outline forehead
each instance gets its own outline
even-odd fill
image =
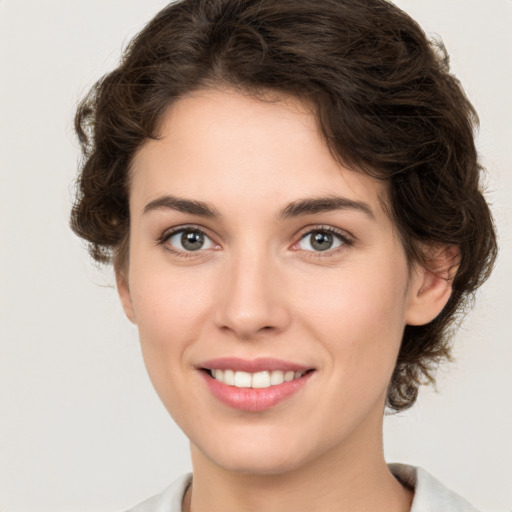
[[[380,211],[386,192],[384,183],[362,173],[347,169],[334,158],[318,129],[316,118],[310,106],[294,98],[276,95],[256,97],[231,90],[210,89],[197,91],[175,102],[164,114],[161,121],[159,139],[147,141],[136,154],[132,163],[131,203],[136,201],[138,209],[161,194],[167,193],[225,205],[235,196],[248,207],[270,209],[278,207],[299,197],[341,195],[355,201],[364,201],[372,205],[372,209]]]

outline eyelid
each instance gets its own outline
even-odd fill
[[[341,229],[328,225],[312,225],[303,229],[296,242],[291,246],[294,247],[307,236],[317,232],[326,232],[331,234],[338,238],[341,242],[339,246],[332,249],[327,249],[324,251],[312,251],[301,249],[297,249],[309,254],[307,256],[322,257],[328,257],[353,245],[354,241],[353,236]],[[175,248],[166,243],[170,238],[180,232],[188,230],[192,231],[196,231],[202,234],[218,247],[220,247],[218,243],[214,241],[214,237],[209,234],[209,230],[201,226],[193,224],[186,224],[167,229],[157,241],[157,245],[164,245],[166,250],[185,258],[198,255],[205,252],[205,249],[200,249],[196,251],[188,251]]]
[[[168,240],[178,233],[185,231],[193,231],[201,233],[205,237],[209,239],[212,244],[218,247],[219,245],[209,233],[209,230],[201,226],[193,224],[184,224],[186,225],[175,226],[164,231],[157,241],[157,245],[162,245],[168,251],[180,257],[186,258],[200,255],[205,253],[205,249],[200,249],[196,251],[192,251],[182,250],[167,244]]]
[[[353,245],[354,241],[354,237],[347,232],[329,225],[319,225],[315,226],[308,226],[299,236],[298,240],[293,245],[293,247],[297,246],[304,238],[316,232],[326,232],[331,234],[338,238],[342,243],[337,247],[323,251],[318,251],[299,249],[298,250],[308,253],[308,256],[321,257],[328,257]]]
[[[159,241],[164,241],[168,239],[173,235],[179,232],[188,230],[192,230],[200,232],[205,235],[209,238],[212,238],[207,229],[202,226],[194,224],[184,224],[182,225],[174,226],[165,230],[159,238]]]

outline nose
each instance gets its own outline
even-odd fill
[[[257,254],[248,250],[249,254],[235,254],[227,264],[222,274],[215,316],[216,327],[232,333],[241,339],[250,340],[262,335],[269,335],[281,332],[288,326],[291,318],[286,303],[286,288],[279,274],[278,265],[274,262],[269,254],[264,254],[262,250]]]

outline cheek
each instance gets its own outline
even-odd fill
[[[198,339],[203,338],[202,330],[206,327],[211,294],[207,282],[203,279],[190,279],[190,272],[169,272],[168,268],[158,268],[150,265],[137,267],[134,263],[131,278],[131,293],[143,358],[148,374],[157,393],[173,417],[179,422],[180,418],[189,414],[181,396],[191,396],[185,377],[191,373],[190,349]]]
[[[190,350],[196,341],[204,337],[202,331],[206,328],[211,294],[207,281],[196,274],[191,279],[190,272],[178,271],[156,265],[133,265],[131,289],[133,308],[135,313],[142,353],[147,371],[155,389],[163,402],[173,415],[180,416],[180,406],[177,397],[188,393],[183,375],[191,371]]]
[[[368,266],[364,272],[348,272],[342,277],[324,282],[322,293],[309,298],[303,306],[309,320],[310,329],[315,331],[315,337],[322,340],[332,365],[343,369],[343,374],[350,374],[355,379],[387,379],[395,364],[405,324],[407,277],[406,267],[392,273],[382,269],[370,270]]]
[[[334,275],[330,278],[318,280],[315,288],[309,287],[310,291],[317,290],[313,293],[304,294],[305,302],[304,307],[310,311],[310,315],[323,319],[322,324],[326,326],[338,327],[343,331],[345,326],[360,324],[360,329],[347,329],[355,333],[369,329],[404,324],[405,314],[407,283],[406,269],[393,269],[393,272],[382,269],[371,269],[369,265],[359,271],[355,269],[348,269],[340,275]]]
[[[202,325],[201,321],[209,307],[211,293],[209,289],[208,280],[201,277],[200,272],[195,272],[192,276],[190,270],[170,272],[168,268],[159,269],[151,265],[141,265],[138,269],[135,265],[131,274],[131,289],[132,301],[141,338],[146,334],[152,333],[151,339],[140,340],[155,343],[176,344],[193,333],[193,331]]]

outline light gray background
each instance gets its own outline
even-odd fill
[[[121,313],[110,270],[100,272],[91,265],[81,243],[69,232],[67,221],[78,153],[71,122],[77,100],[102,73],[114,66],[122,47],[166,2],[162,0],[0,1],[0,316],[0,512],[84,512],[122,510],[166,486],[175,477],[190,468],[186,439],[170,420],[152,390],[141,361],[136,333]],[[477,144],[489,171],[488,189],[501,237],[501,259],[492,278],[479,295],[479,305],[469,316],[457,339],[456,362],[439,375],[439,394],[425,389],[415,409],[387,420],[385,434],[388,460],[420,464],[485,511],[512,511],[512,440],[511,373],[512,261],[511,235],[512,163],[512,2],[508,0],[401,0],[396,3],[417,18],[429,34],[441,34],[450,52],[454,69],[480,113],[482,126]]]

